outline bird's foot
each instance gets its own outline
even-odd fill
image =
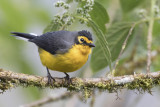
[[[53,82],[55,82],[55,80],[51,75],[49,72],[47,76],[48,78],[48,83],[47,84],[52,86],[53,88]]]
[[[66,73],[64,74],[67,76],[64,77],[66,82],[69,84],[73,84],[72,83],[70,76]]]

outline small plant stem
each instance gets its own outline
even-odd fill
[[[154,20],[154,8],[156,0],[151,0],[151,10],[149,24],[148,30],[147,43],[147,73],[151,72],[150,71],[151,61],[151,53],[152,39],[152,35]]]
[[[119,62],[120,58],[122,55],[127,44],[127,42],[130,36],[131,35],[134,28],[136,24],[135,22],[131,27],[127,36],[124,42],[123,43],[122,48],[117,59],[115,63],[112,71],[112,75],[114,76],[116,68]]]

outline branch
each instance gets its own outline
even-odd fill
[[[57,88],[64,87],[71,91],[82,91],[97,89],[97,88],[100,90],[107,90],[110,92],[117,92],[118,89],[125,89],[123,88],[132,89],[130,90],[136,89],[142,91],[146,91],[150,92],[150,89],[155,86],[158,85],[160,85],[160,71],[156,72],[148,73],[147,75],[145,74],[128,75],[110,78],[105,77],[101,78],[83,78],[85,79],[74,77],[76,78],[71,78],[72,84],[68,85],[66,81],[65,83],[65,78],[55,78],[55,81],[52,86],[48,84],[47,85],[48,80],[47,77],[36,76],[32,75],[25,74],[12,72],[11,71],[7,71],[0,69],[0,90],[4,91],[3,92],[8,89],[18,86],[23,86],[27,87],[28,86],[33,86],[43,88],[48,87],[53,88]]]
[[[68,98],[73,96],[74,94],[75,93],[67,92],[57,97],[53,97],[49,96],[51,97],[46,97],[37,101],[33,102],[29,104],[23,105],[20,107],[38,107],[49,103],[54,102]]]

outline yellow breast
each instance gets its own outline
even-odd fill
[[[86,62],[90,53],[91,53],[91,48],[88,46],[78,45],[74,45],[67,53],[63,54],[59,54],[53,55],[50,53],[42,49],[40,49],[39,53],[42,64],[50,69],[55,71],[66,72],[72,72],[77,70],[81,68]]]

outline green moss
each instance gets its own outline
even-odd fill
[[[10,83],[12,82],[4,79],[3,78],[0,82],[0,89],[2,92],[0,93],[2,93],[11,88],[14,87],[13,83]]]
[[[116,83],[109,81],[107,82],[97,82],[99,83],[95,84],[95,88],[96,87],[101,90],[108,90],[111,94],[113,92],[117,92],[118,88]]]
[[[136,89],[139,91],[144,92],[146,91],[150,93],[151,91],[151,87],[152,89],[154,85],[160,85],[160,80],[158,78],[154,79],[150,78],[146,78],[146,77],[142,79],[141,77],[137,78],[136,78],[134,82],[126,84],[123,86],[131,90]]]
[[[94,91],[87,87],[84,87],[83,92],[82,90],[83,94],[82,92],[84,99],[85,100],[86,100],[92,96],[93,92]]]
[[[73,90],[76,91],[80,91],[84,85],[83,82],[83,80],[79,78],[73,78],[72,81],[72,85],[71,83],[68,87],[68,90],[73,91]]]

